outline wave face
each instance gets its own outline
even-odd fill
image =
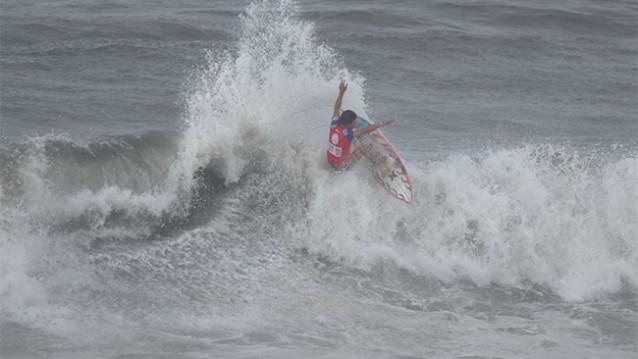
[[[540,141],[434,154],[405,145],[416,201],[407,206],[387,195],[362,164],[343,174],[334,174],[325,163],[325,136],[339,78],[349,82],[344,106],[366,116],[365,78],[348,70],[338,52],[317,40],[314,24],[301,18],[299,5],[290,1],[258,1],[247,7],[241,16],[241,31],[232,47],[207,53],[206,62],[187,78],[181,130],[150,131],[81,141],[64,135],[45,135],[0,147],[0,297],[2,305],[4,355],[28,356],[20,338],[28,332],[28,346],[53,355],[81,354],[91,357],[177,353],[184,357],[227,356],[301,357],[305,356],[386,357],[459,356],[469,354],[455,349],[460,340],[486,356],[555,354],[568,357],[624,355],[635,352],[635,321],[624,318],[636,313],[638,250],[638,152],[635,145],[571,146]],[[508,351],[521,336],[540,338],[534,345]],[[484,6],[439,4],[456,12],[461,6],[483,17]],[[607,32],[627,32],[602,21],[598,26]],[[522,20],[544,17],[545,11],[537,10]],[[401,152],[401,135],[388,135]],[[504,16],[515,10],[505,6],[499,10]],[[566,321],[578,323],[565,330]],[[608,345],[600,346],[599,334]]]

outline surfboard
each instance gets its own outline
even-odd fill
[[[396,198],[406,203],[411,203],[413,200],[413,189],[410,176],[406,170],[402,160],[396,150],[379,129],[358,138],[356,148],[361,150],[377,182],[382,185],[387,192]],[[358,128],[365,128],[374,122],[357,116],[358,124]]]

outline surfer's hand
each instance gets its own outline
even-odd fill
[[[383,126],[391,125],[391,124],[395,123],[396,120],[394,119],[387,119],[389,120],[384,120],[382,123]]]
[[[345,81],[346,80],[341,80],[340,84],[339,85],[339,89],[340,93],[345,93],[345,92],[347,89],[347,85]]]

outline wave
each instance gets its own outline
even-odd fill
[[[467,279],[479,285],[500,284],[522,288],[531,284],[545,287],[567,300],[582,300],[631,288],[637,289],[638,279],[633,269],[638,261],[636,239],[638,232],[636,204],[638,193],[635,183],[638,173],[638,163],[635,152],[626,153],[615,160],[597,153],[587,154],[560,146],[535,144],[518,148],[500,149],[474,155],[452,155],[440,160],[410,166],[415,188],[415,205],[404,208],[393,208],[380,199],[366,198],[355,205],[352,221],[354,230],[335,236],[332,225],[323,230],[327,223],[339,223],[345,211],[331,212],[327,207],[310,214],[313,223],[310,227],[310,240],[308,245],[320,252],[330,248],[336,256],[345,256],[352,262],[368,268],[378,260],[389,260],[412,272],[450,282]]]
[[[141,285],[157,306],[189,297],[206,306],[213,295],[222,304],[233,291],[247,289],[241,282],[267,279],[263,267],[275,268],[300,251],[322,256],[342,265],[367,271],[379,263],[390,263],[421,277],[450,283],[467,279],[479,285],[499,284],[516,287],[540,285],[568,300],[581,300],[638,287],[635,270],[638,259],[636,217],[638,162],[635,150],[614,148],[607,152],[575,150],[547,143],[494,149],[476,154],[459,154],[407,163],[415,186],[415,202],[408,207],[386,195],[361,165],[346,174],[335,174],[325,166],[324,150],[324,132],[339,78],[350,80],[345,106],[365,114],[364,78],[343,68],[336,53],[326,46],[317,44],[312,25],[299,19],[294,3],[265,1],[250,6],[242,18],[243,30],[236,47],[221,53],[209,53],[206,64],[191,76],[181,132],[157,132],[109,137],[82,143],[63,136],[44,136],[0,148],[0,253],[1,297],[16,313],[25,304],[75,298],[108,301],[105,305],[118,307],[132,295],[130,287]],[[121,293],[89,298],[94,293]],[[278,275],[304,277],[299,272]],[[127,303],[147,304],[131,299]]]
[[[638,259],[636,214],[638,163],[635,153],[587,153],[555,145],[530,144],[519,148],[496,149],[472,155],[455,155],[407,164],[415,185],[416,201],[407,206],[389,197],[361,164],[349,173],[335,175],[324,164],[321,151],[304,143],[276,146],[276,142],[252,143],[240,177],[231,183],[224,175],[224,159],[213,160],[191,174],[194,185],[186,192],[156,180],[166,177],[177,154],[175,146],[165,145],[174,134],[152,134],[131,148],[120,138],[106,146],[96,144],[81,146],[56,138],[43,147],[60,158],[47,160],[48,171],[40,172],[38,155],[22,163],[16,174],[29,176],[19,182],[30,189],[8,194],[5,169],[2,179],[2,222],[4,273],[6,279],[3,296],[38,294],[39,282],[30,276],[30,272],[69,270],[68,263],[54,263],[40,269],[42,251],[65,257],[75,253],[79,273],[97,271],[116,281],[123,273],[132,278],[153,276],[160,288],[193,275],[186,263],[212,260],[198,276],[222,276],[229,273],[217,263],[235,257],[243,271],[255,270],[258,262],[283,260],[301,250],[353,268],[371,272],[381,263],[392,264],[426,280],[432,278],[449,284],[468,280],[482,287],[496,284],[516,288],[543,287],[564,299],[579,301],[638,288],[634,269]],[[169,275],[160,265],[181,268]],[[163,147],[169,155],[155,157]],[[151,157],[141,154],[150,145]],[[63,242],[52,245],[51,238]],[[87,178],[85,187],[77,184]]]

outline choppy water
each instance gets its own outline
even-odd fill
[[[474,1],[298,1],[215,2],[65,1],[37,3],[3,0],[0,4],[0,294],[1,306],[0,356],[10,358],[209,358],[213,357],[268,358],[634,358],[638,353],[638,64],[638,6],[635,1]],[[363,165],[338,176],[326,168],[324,156],[329,119],[340,78],[350,82],[343,106],[376,119],[395,117],[398,123],[383,130],[405,159],[415,187],[415,202],[408,206],[392,199],[371,178]]]

